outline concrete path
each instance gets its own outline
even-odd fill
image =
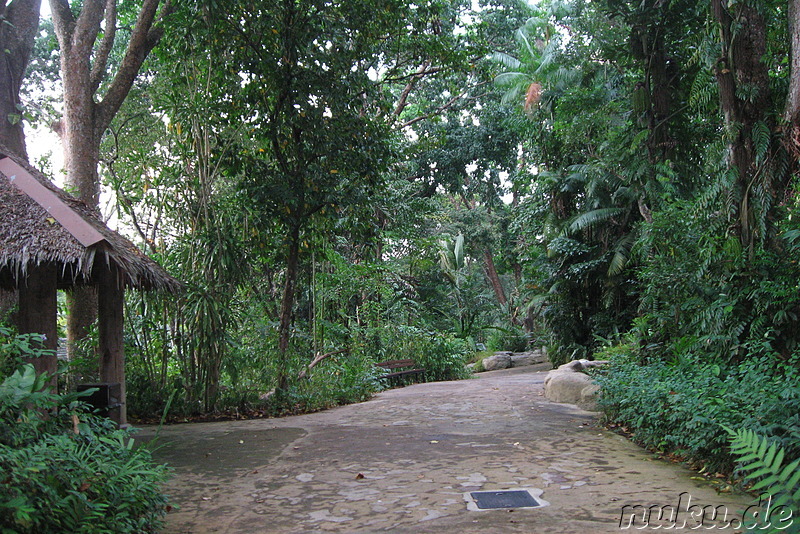
[[[543,395],[544,365],[481,374],[478,378],[455,382],[421,384],[383,392],[370,401],[313,414],[276,419],[178,425],[162,428],[157,457],[175,466],[175,475],[167,490],[180,509],[169,513],[167,533],[285,533],[327,532],[492,533],[594,533],[619,532],[623,505],[676,506],[678,513],[660,524],[674,531],[689,531],[701,506],[726,507],[732,519],[750,503],[747,496],[722,494],[681,466],[654,459],[652,455],[597,425],[595,414],[547,401]],[[465,498],[471,491],[539,489],[548,507],[469,511]],[[657,512],[645,526],[641,507],[632,530],[657,527]],[[153,436],[154,428],[145,428],[138,438],[145,441]]]

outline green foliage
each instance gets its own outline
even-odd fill
[[[786,453],[784,448],[751,430],[725,428],[729,435],[731,451],[740,463],[740,470],[745,473],[744,480],[750,482],[748,490],[754,493],[768,495],[769,513],[762,509],[758,523],[752,527],[750,531],[764,531],[773,534],[786,531],[786,524],[775,522],[775,517],[781,517],[785,523],[786,518],[795,519],[800,511],[800,458],[792,460]]]
[[[450,335],[425,331],[414,327],[406,326],[400,328],[388,335],[384,342],[388,350],[387,355],[391,355],[393,359],[412,359],[422,368],[426,370],[424,377],[425,381],[457,380],[468,377],[469,373],[465,367],[467,355],[472,351],[466,341]]]
[[[501,351],[524,352],[528,347],[530,340],[530,335],[525,332],[522,328],[516,327],[507,328],[497,327],[492,327],[486,342],[487,347],[492,351]]]
[[[41,335],[37,334],[17,334],[13,328],[0,324],[0,380],[9,376],[23,364],[25,358],[38,357],[44,356],[48,351],[43,348]]]
[[[129,431],[116,429],[114,423],[85,412],[77,394],[56,395],[45,387],[47,375],[37,375],[31,365],[25,365],[4,380],[0,386],[0,473],[3,478],[0,490],[0,526],[4,532],[34,533],[63,532],[156,532],[162,527],[167,501],[158,487],[167,476],[166,467],[154,464],[147,448],[135,448]]]
[[[721,426],[749,429],[775,440],[785,449],[787,456],[800,457],[800,375],[797,370],[796,358],[787,364],[776,365],[770,357],[755,358],[738,364],[725,364],[703,355],[677,350],[672,360],[665,361],[658,357],[643,356],[642,350],[629,343],[609,349],[597,356],[611,359],[611,365],[596,378],[603,390],[601,402],[608,421],[628,429],[636,441],[649,448],[678,455],[716,471],[731,471],[734,461],[727,446],[728,436]],[[693,346],[694,340],[684,340],[684,346]]]

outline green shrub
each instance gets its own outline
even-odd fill
[[[0,512],[0,531],[7,533],[44,533],[85,532],[89,533],[156,532],[161,528],[168,501],[158,487],[167,477],[167,467],[153,463],[150,453],[145,447],[134,448],[130,431],[117,429],[113,422],[87,413],[78,393],[55,395],[46,387],[47,375],[37,375],[32,365],[27,363],[0,383]],[[16,340],[6,338],[3,346],[13,345],[18,352],[24,350]]]
[[[503,328],[497,327],[492,327],[491,332],[487,339],[487,345],[490,350],[495,351],[500,351],[523,352],[528,348],[530,340],[529,336],[525,331],[518,327]]]
[[[708,363],[698,356],[683,353],[668,362],[656,357],[644,357],[631,345],[623,345],[597,355],[601,359],[611,359],[611,364],[596,378],[602,389],[601,405],[608,421],[628,428],[636,441],[649,448],[674,453],[718,471],[731,471],[734,462],[727,445],[728,437],[720,425],[753,430],[778,441],[791,457],[800,457],[800,374],[795,363],[779,364],[772,358],[751,359],[739,364],[724,364]]]
[[[25,358],[38,357],[50,352],[43,348],[41,334],[16,334],[14,328],[0,324],[0,380],[9,376],[23,364]]]
[[[420,367],[425,369],[424,380],[429,381],[455,380],[465,378],[471,374],[466,367],[467,356],[472,352],[467,341],[451,335],[428,331],[412,326],[398,326],[391,329],[383,329],[382,345],[389,350],[384,351],[381,358],[374,360],[389,359],[413,359]]]

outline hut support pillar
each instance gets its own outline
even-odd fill
[[[125,361],[123,335],[124,288],[120,279],[116,266],[103,265],[98,270],[98,315],[100,375],[101,382],[120,384],[119,409],[114,408],[109,411],[109,417],[116,421],[121,426],[127,424],[125,381],[125,372],[124,367]]]
[[[49,384],[56,387],[57,357],[55,351],[58,343],[57,320],[57,269],[54,263],[44,263],[39,265],[29,264],[27,272],[27,276],[20,285],[18,301],[18,329],[21,334],[36,333],[45,335],[44,344],[45,348],[53,351],[47,355],[29,360],[38,373],[47,372],[51,377]]]

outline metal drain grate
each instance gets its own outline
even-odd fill
[[[468,509],[475,511],[499,509],[536,508],[549,505],[549,502],[536,498],[543,493],[541,490],[533,489],[527,489],[523,490],[509,490],[469,492],[464,494],[465,498],[468,502]]]

